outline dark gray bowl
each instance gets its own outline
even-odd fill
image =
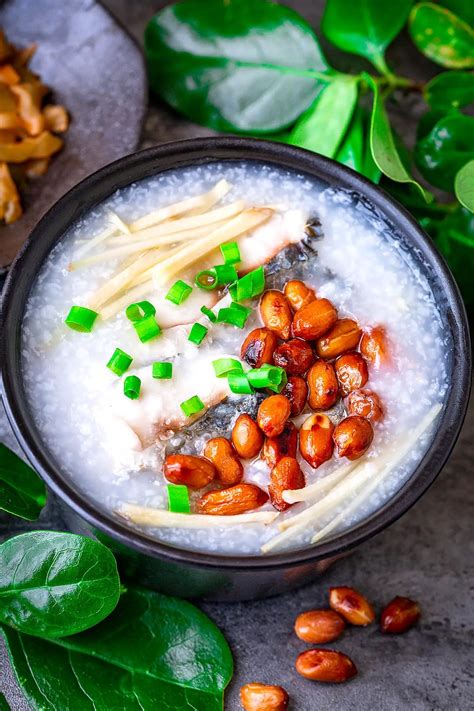
[[[117,554],[124,574],[166,592],[183,596],[225,600],[248,599],[281,593],[311,580],[344,554],[391,524],[413,505],[439,474],[457,439],[465,414],[469,397],[471,364],[468,326],[463,304],[450,272],[431,241],[402,207],[380,189],[349,169],[333,161],[297,148],[265,141],[234,138],[216,138],[170,143],[122,158],[84,180],[64,196],[40,221],[13,265],[5,286],[2,315],[3,328],[0,355],[3,398],[9,420],[28,459],[63,503],[66,520],[73,530],[94,535],[112,547]],[[207,162],[242,159],[269,163],[315,177],[330,185],[352,191],[389,224],[391,229],[410,251],[430,283],[446,330],[451,336],[452,347],[447,355],[450,385],[431,446],[406,483],[389,502],[364,521],[319,545],[267,556],[223,556],[182,550],[154,540],[145,534],[130,530],[122,523],[94,506],[62,473],[61,465],[45,447],[27,404],[21,372],[20,339],[23,314],[30,289],[46,257],[70,224],[121,187],[165,170]]]

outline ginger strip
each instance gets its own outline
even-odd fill
[[[201,514],[182,514],[154,508],[127,503],[114,513],[116,513],[137,525],[157,527],[202,528],[230,526],[252,523],[258,523],[268,525],[280,514],[270,511],[252,512],[238,515],[220,516]]]
[[[321,495],[325,494],[350,473],[360,462],[349,462],[351,463],[338,468],[330,474],[301,489],[295,490],[284,490],[282,496],[283,500],[291,504],[303,501],[309,501]]]

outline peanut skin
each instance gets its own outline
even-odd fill
[[[240,482],[243,477],[243,467],[239,459],[232,443],[227,439],[223,437],[218,437],[208,440],[203,451],[203,455],[213,463],[215,467],[218,481],[225,486],[231,486]]]
[[[284,340],[287,340],[290,336],[291,327],[293,315],[288,301],[284,294],[276,290],[268,290],[263,295],[260,304],[260,314],[265,327]]]
[[[268,500],[267,494],[257,486],[249,483],[241,483],[234,486],[221,490],[210,491],[202,496],[198,503],[199,511],[204,514],[225,516],[242,514],[260,507]]]
[[[284,501],[282,497],[283,491],[289,489],[300,489],[305,487],[305,477],[296,459],[292,457],[283,457],[275,466],[271,472],[270,483],[268,488],[271,502],[274,507],[280,511],[286,510],[291,505]]]
[[[337,651],[325,649],[312,649],[301,653],[298,657],[295,664],[297,672],[302,676],[310,680],[323,682],[338,683],[345,682],[357,674],[357,668],[351,659],[343,653]]]
[[[263,445],[264,437],[256,422],[247,414],[242,414],[237,418],[232,431],[232,442],[239,456],[245,459],[252,459],[258,455]]]
[[[211,462],[202,457],[191,455],[174,454],[166,457],[164,464],[164,476],[171,482],[175,484],[182,484],[197,489],[207,486],[216,477],[216,468]]]
[[[274,395],[265,399],[260,405],[258,410],[257,421],[260,428],[267,437],[275,437],[281,434],[291,413],[291,405],[288,399],[282,395]]]
[[[249,683],[242,687],[240,691],[240,699],[244,711],[285,711],[288,707],[289,697],[286,691],[280,686],[255,683]]]
[[[296,619],[294,627],[296,635],[305,642],[312,644],[323,644],[334,641],[341,635],[346,626],[344,619],[335,611],[328,609],[318,609],[301,613]]]

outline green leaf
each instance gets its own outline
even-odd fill
[[[208,618],[190,603],[143,590],[132,589],[123,595],[116,609],[108,619],[93,629],[81,634],[48,642],[5,628],[3,632],[17,677],[27,698],[34,707],[50,711],[92,711],[96,709],[142,711],[222,711],[224,690],[231,679],[233,669],[231,653],[222,634]]]
[[[370,130],[370,145],[374,162],[383,174],[396,182],[413,184],[421,193],[427,202],[431,201],[431,196],[408,172],[404,165],[396,146],[395,140],[385,108],[377,83],[368,75],[364,76],[372,87],[374,94]]]
[[[329,40],[339,48],[367,58],[380,71],[385,74],[389,72],[384,59],[385,50],[401,30],[406,21],[412,4],[412,0],[397,0],[393,2],[383,2],[379,0],[328,0],[322,22],[322,31]]]
[[[120,593],[120,582],[114,557],[107,547],[92,539],[67,533],[33,531],[12,538],[0,545],[0,621],[28,634],[44,637],[56,637],[74,634],[95,625],[111,613],[117,604]]]
[[[474,103],[474,75],[472,72],[460,71],[449,71],[440,74],[430,81],[425,87],[424,92],[424,96],[427,102],[434,108],[461,108]]]
[[[414,154],[416,164],[423,176],[431,183],[441,189],[453,192],[455,176],[465,163],[474,158],[474,118],[458,113],[452,113],[439,120],[427,135],[416,143]]]
[[[458,200],[464,207],[474,213],[474,160],[471,160],[463,166],[458,172],[455,178],[455,193]]]
[[[149,23],[145,32],[145,47],[151,88],[172,106],[193,120],[217,130],[276,132],[292,124],[313,101],[324,86],[322,75],[328,68],[311,27],[293,10],[266,0],[184,0],[160,11]]]
[[[10,707],[4,695],[0,692],[0,711],[10,711]]]
[[[335,157],[337,161],[347,166],[360,173],[363,173],[364,167],[364,124],[363,115],[361,110],[358,106],[355,111],[345,137]]]
[[[470,0],[440,0],[439,4],[449,9],[453,13],[472,26],[474,26],[474,3]]]
[[[423,2],[415,5],[410,15],[409,30],[413,41],[420,51],[434,62],[446,67],[459,69],[474,67],[474,30],[465,22],[445,8],[428,2]]]
[[[0,443],[0,510],[32,521],[37,519],[46,501],[46,490],[45,485],[33,469],[4,445]]]
[[[474,262],[474,214],[463,207],[459,208],[450,214],[439,224],[435,241],[440,250],[445,257],[460,288],[470,318],[474,319],[474,282],[472,276],[472,266]]]
[[[354,78],[342,78],[333,81],[296,124],[289,136],[288,143],[299,146],[331,158],[335,156],[345,134],[352,117],[357,102],[358,88],[358,80]]]

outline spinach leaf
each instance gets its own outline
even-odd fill
[[[460,113],[452,113],[439,120],[428,134],[416,143],[414,154],[416,164],[423,176],[431,183],[437,187],[447,191],[453,191],[455,176],[465,163],[474,158],[474,147],[472,138],[474,134],[474,118]]]
[[[474,73],[463,71],[448,71],[440,74],[433,78],[425,87],[424,92],[424,96],[426,100],[432,107],[444,109],[449,108],[461,108],[474,103]]]
[[[401,30],[406,21],[412,4],[412,0],[397,0],[393,2],[383,2],[379,0],[328,0],[322,22],[322,30],[326,37],[335,45],[341,49],[363,56],[373,63],[376,68],[383,73],[389,72],[384,58],[385,50]]]
[[[289,136],[288,143],[308,149],[331,158],[335,156],[345,134],[352,117],[357,102],[358,90],[358,80],[354,77],[346,77],[333,81],[323,92],[313,105],[298,121]]]
[[[0,443],[0,509],[16,516],[32,521],[37,519],[46,501],[46,490],[45,485],[33,469],[4,445]]]
[[[17,677],[27,697],[34,706],[53,711],[60,708],[75,711],[87,711],[100,708],[115,710],[172,709],[176,711],[222,711],[224,690],[232,675],[232,657],[224,637],[211,621],[190,603],[143,590],[133,589],[125,593],[111,616],[93,629],[78,635],[47,642],[5,628],[3,632]],[[59,688],[50,682],[58,678],[69,681]]]
[[[474,31],[469,25],[447,9],[428,2],[423,2],[415,5],[410,15],[409,29],[413,42],[422,53],[433,61],[443,66],[457,69],[474,67]]]
[[[460,203],[466,208],[472,212],[474,212],[474,158],[464,165],[458,172],[455,178],[455,194]]]
[[[120,582],[114,557],[107,547],[92,539],[68,533],[33,531],[12,538],[0,545],[0,621],[28,634],[44,637],[59,637],[85,630],[101,621],[112,612],[118,602],[120,591]]]
[[[4,695],[0,692],[0,711],[10,711],[10,707]]]
[[[379,92],[378,86],[371,76],[365,75],[366,80],[372,87],[374,94],[370,131],[370,145],[374,162],[383,174],[396,182],[413,184],[420,192],[428,203],[431,199],[431,195],[409,174],[397,149],[395,140],[385,108],[383,100]]]
[[[362,174],[364,167],[364,123],[361,109],[358,106],[355,111],[345,137],[335,157],[337,161]]]
[[[327,65],[311,27],[293,10],[266,0],[185,0],[165,8],[152,18],[145,31],[145,47],[151,87],[172,106],[193,120],[217,130],[275,132],[292,124],[314,100],[324,86],[320,73],[327,71]]]

